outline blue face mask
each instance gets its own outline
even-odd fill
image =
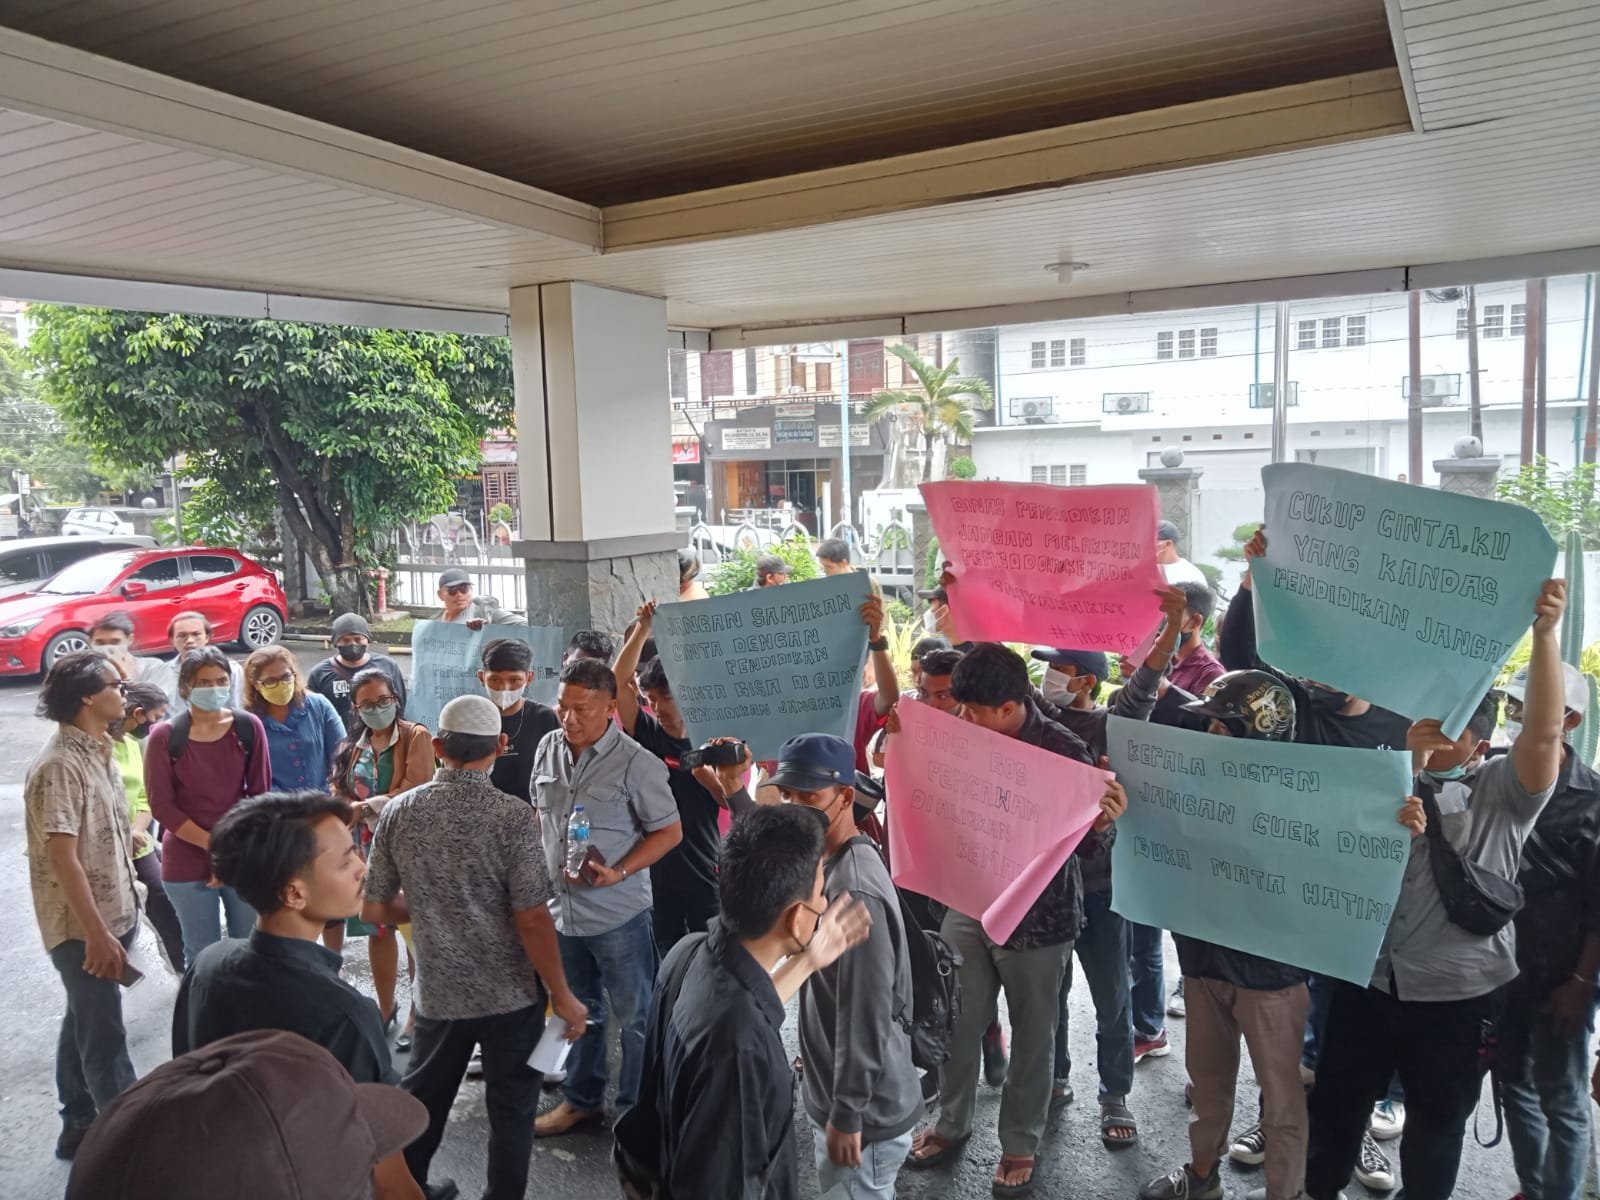
[[[1424,772],[1427,776],[1436,781],[1441,782],[1457,781],[1463,778],[1467,772],[1467,765],[1465,762],[1441,771],[1429,769]]]
[[[196,687],[191,690],[188,699],[190,708],[206,712],[219,712],[227,707],[232,688],[225,686],[216,687]]]
[[[394,723],[398,710],[396,704],[387,704],[371,710],[364,709],[358,710],[360,718],[367,727],[374,731],[380,731],[388,728]]]

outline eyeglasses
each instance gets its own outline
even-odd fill
[[[271,677],[259,677],[256,682],[258,686],[273,686],[281,684],[294,682],[294,676],[291,674],[285,674]]]
[[[363,713],[374,714],[385,708],[395,705],[396,701],[394,696],[389,696],[377,701],[364,703],[356,706],[358,711]]]

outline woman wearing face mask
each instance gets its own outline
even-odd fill
[[[276,791],[328,790],[337,753],[346,731],[333,705],[323,696],[307,690],[294,654],[285,646],[277,645],[254,651],[245,662],[243,697],[245,707],[260,719],[265,729],[270,755],[272,789]]]
[[[189,708],[151,730],[145,752],[145,783],[151,811],[163,828],[162,879],[181,926],[186,967],[206,946],[222,939],[219,899],[230,937],[247,937],[255,923],[255,911],[229,887],[216,883],[209,862],[210,828],[243,797],[263,793],[271,789],[271,767],[265,729],[252,713],[228,708],[232,684],[230,662],[220,649],[208,645],[183,655],[178,671],[178,692]]]
[[[144,913],[157,934],[164,960],[171,971],[181,974],[184,960],[182,928],[161,880],[161,855],[151,832],[153,819],[145,787],[143,746],[151,727],[164,720],[169,705],[163,689],[152,682],[131,682],[125,689],[125,719],[110,729],[114,739],[113,755],[123,779],[133,834],[133,855],[136,874],[147,890]]]
[[[391,798],[432,780],[435,766],[430,733],[426,727],[403,719],[403,705],[384,669],[370,667],[356,674],[351,689],[353,718],[338,752],[331,780],[335,793],[350,803],[356,816],[354,834],[365,858],[369,851],[379,814]],[[330,949],[341,950],[346,932],[369,938],[368,951],[379,1008],[388,1029],[397,1018],[398,943],[393,926],[366,925],[353,917],[347,925],[325,928],[324,941]],[[415,1019],[414,1004],[398,1046],[408,1050]],[[407,954],[412,978],[415,974],[415,955]],[[400,929],[409,943],[409,926]]]

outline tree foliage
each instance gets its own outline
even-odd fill
[[[917,387],[878,392],[864,411],[865,418],[872,421],[892,416],[896,423],[896,434],[920,434],[923,445],[921,481],[928,482],[933,478],[935,445],[941,442],[970,442],[973,435],[973,417],[976,410],[988,411],[994,404],[992,390],[985,380],[959,375],[959,357],[954,357],[942,368],[925,361],[910,345],[898,344],[889,348],[890,353],[901,359],[917,380]]]
[[[41,389],[77,435],[107,462],[131,469],[157,469],[176,456],[186,457],[188,474],[211,481],[213,490],[201,507],[213,529],[227,528],[216,499],[231,498],[239,528],[249,528],[276,512],[307,549],[335,606],[368,607],[362,572],[392,527],[445,510],[455,495],[455,480],[477,468],[483,434],[510,421],[511,398],[509,345],[502,339],[240,319],[44,306],[31,311],[38,323],[29,349],[42,370]]]
[[[819,577],[820,571],[809,541],[797,533],[789,539],[764,547],[741,546],[727,559],[710,567],[704,574],[704,584],[709,595],[725,595],[751,588],[755,584],[757,559],[767,555],[777,555],[791,567],[790,582],[800,582]]]
[[[1538,515],[1558,542],[1564,541],[1568,532],[1578,532],[1585,550],[1600,549],[1600,496],[1596,493],[1597,469],[1596,464],[1582,464],[1568,471],[1541,457],[1512,475],[1502,476],[1497,483],[1497,498],[1524,506]]]

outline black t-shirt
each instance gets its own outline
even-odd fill
[[[354,668],[335,655],[325,660],[312,669],[307,682],[308,689],[322,695],[333,704],[341,719],[348,725],[352,716],[351,682],[361,671],[371,668],[380,669],[386,674],[396,697],[403,709],[407,696],[405,678],[397,662],[389,656],[375,652],[369,654],[368,661]]]
[[[491,773],[491,781],[497,789],[531,804],[531,781],[535,752],[543,736],[559,727],[559,720],[551,708],[531,700],[525,700],[522,709],[511,715],[502,714],[502,731],[509,738],[506,752],[496,760]]]
[[[720,807],[710,793],[696,781],[692,773],[679,765],[680,756],[692,748],[691,740],[669,736],[654,716],[641,711],[636,717],[633,736],[636,742],[665,763],[669,772],[669,786],[678,808],[682,831],[682,841],[651,868],[653,884],[659,887],[685,889],[716,888],[721,836],[719,826]]]

